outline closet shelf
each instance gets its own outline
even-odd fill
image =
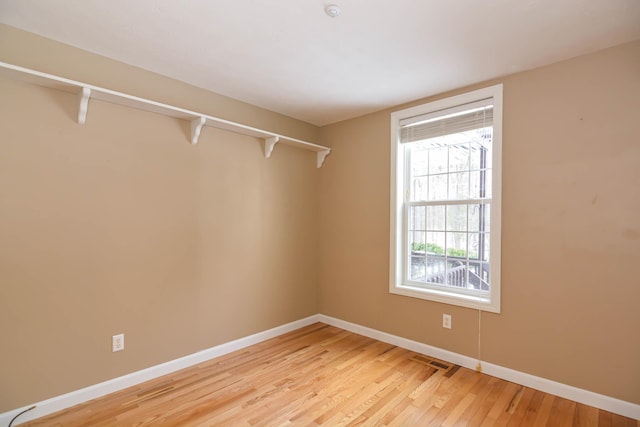
[[[191,144],[197,144],[203,128],[209,126],[241,134],[264,139],[265,157],[269,158],[276,144],[282,143],[317,152],[317,168],[321,167],[326,157],[331,152],[330,148],[301,140],[216,117],[111,90],[44,73],[11,64],[0,62],[0,75],[38,85],[77,94],[78,98],[78,124],[85,124],[90,100],[98,100],[151,112],[191,122]]]

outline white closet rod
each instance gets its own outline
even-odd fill
[[[78,124],[84,124],[87,116],[90,99],[95,99],[189,121],[191,125],[191,144],[197,144],[204,126],[209,126],[263,139],[265,146],[265,157],[269,158],[276,144],[280,142],[312,151],[317,152],[317,168],[321,167],[326,157],[331,152],[330,148],[256,128],[235,122],[146,99],[75,81],[6,63],[0,61],[0,74],[15,79],[50,88],[78,94]]]

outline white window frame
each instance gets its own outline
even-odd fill
[[[418,298],[491,312],[500,313],[501,210],[502,166],[502,144],[503,88],[501,84],[431,102],[391,113],[391,159],[390,170],[391,174],[390,203],[390,293]],[[405,276],[404,266],[405,257],[409,256],[405,248],[407,226],[404,214],[408,197],[406,182],[405,146],[400,141],[400,126],[401,120],[459,106],[489,98],[493,99],[492,193],[490,215],[490,227],[491,231],[489,264],[491,273],[490,290],[485,296],[469,295],[451,288],[434,289],[430,287],[418,287],[409,283]]]

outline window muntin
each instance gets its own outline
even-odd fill
[[[392,203],[391,292],[499,312],[499,237],[501,133],[501,85],[398,112],[392,114]]]

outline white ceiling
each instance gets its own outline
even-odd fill
[[[347,0],[39,0],[0,0],[0,22],[161,74],[234,98],[318,125],[331,123],[484,80],[543,65],[640,38],[640,0]],[[339,4],[343,14],[331,19],[323,11],[329,3]]]

